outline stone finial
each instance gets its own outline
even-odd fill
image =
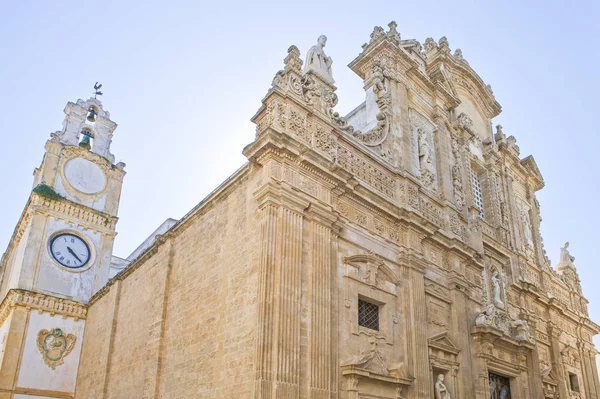
[[[425,40],[424,47],[425,52],[430,52],[437,48],[438,46],[436,42],[435,42],[433,38],[430,37]]]
[[[439,43],[439,50],[444,53],[450,53],[449,43],[447,38],[444,36],[439,40],[438,45]]]
[[[460,49],[456,49],[453,56],[458,61],[462,61],[464,60],[462,50]]]
[[[385,32],[383,28],[379,26],[375,26],[370,36],[370,42],[368,43],[371,43],[381,37],[385,35]]]
[[[389,30],[387,34],[388,38],[389,38],[396,43],[399,44],[401,39],[399,34],[396,29],[398,24],[394,21],[392,21],[388,24]]]
[[[299,73],[301,71],[303,62],[300,58],[300,51],[295,45],[291,45],[288,49],[288,53],[285,59],[284,58],[284,63],[286,71],[294,70]]]

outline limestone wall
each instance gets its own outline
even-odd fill
[[[219,192],[208,208],[198,207],[135,262],[91,303],[89,315],[89,327],[86,331],[76,394],[78,398],[183,397],[193,391],[198,398],[232,397],[234,393],[241,397],[253,387],[254,332],[256,325],[256,252],[259,232],[253,220],[254,214],[245,183],[238,181],[235,194]]]

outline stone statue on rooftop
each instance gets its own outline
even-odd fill
[[[326,55],[323,49],[326,44],[327,38],[325,35],[321,35],[318,39],[317,44],[310,48],[306,57],[304,69],[304,73],[311,71],[317,75],[328,83],[333,84],[334,80],[332,75],[331,66],[332,62],[331,58]]]
[[[559,266],[565,266],[569,265],[574,267],[574,263],[575,257],[572,256],[569,251],[568,248],[570,244],[569,242],[566,242],[564,246],[561,249],[560,255]]]

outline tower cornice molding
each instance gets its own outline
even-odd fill
[[[70,317],[76,320],[82,319],[86,319],[87,315],[87,306],[79,302],[69,299],[61,298],[51,295],[39,293],[21,289],[10,289],[0,305],[0,325],[2,325],[13,309],[18,306],[36,310],[41,313],[46,312],[52,315],[59,315],[63,317]]]

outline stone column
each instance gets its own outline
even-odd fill
[[[12,391],[16,387],[17,381],[17,376],[21,365],[22,355],[27,327],[29,320],[29,310],[21,306],[14,306],[12,313],[5,321],[5,323],[10,323],[6,334],[5,343],[5,350],[0,367],[0,389],[8,391]],[[2,398],[12,398],[11,394],[7,392],[6,396],[0,396]]]
[[[468,298],[465,290],[468,285],[461,277],[453,276],[448,281],[448,287],[450,291],[450,298],[452,302],[451,320],[452,330],[452,336],[460,351],[458,355],[458,361],[460,365],[458,372],[458,383],[457,392],[455,392],[455,397],[463,397],[466,393],[475,391],[475,382],[472,377],[473,373],[470,354],[471,350],[470,346],[471,340],[470,328],[473,323],[467,309],[467,302]],[[449,259],[451,263],[460,262],[454,256]]]
[[[562,359],[560,352],[559,339],[558,341],[561,332],[558,328],[554,323],[548,323],[547,333],[550,339],[551,347],[552,368],[555,370],[556,376],[559,382],[558,388],[559,392],[561,398],[569,398],[569,392],[566,379],[565,371],[563,366]]]
[[[591,376],[595,390],[597,396],[600,396],[600,384],[598,371],[597,366],[596,357],[596,353],[597,353],[593,346],[591,346],[589,350],[589,354],[591,367]]]
[[[272,353],[274,325],[273,321],[274,315],[274,272],[276,264],[276,239],[278,232],[278,206],[272,203],[268,203],[261,208],[261,247],[259,267],[258,304],[257,341],[256,346],[256,378],[255,395],[257,399],[272,398],[274,376],[272,366],[273,358]]]
[[[274,363],[276,371],[275,397],[288,398],[297,397],[299,393],[300,365],[300,312],[302,249],[303,216],[300,210],[282,206],[279,210],[279,224],[280,232],[277,239],[278,264],[275,265],[275,285],[277,292],[274,299],[276,304],[274,342],[276,349],[275,359]]]
[[[489,373],[485,356],[491,352],[493,348],[493,343],[485,341],[478,335],[474,340],[476,348],[473,356],[475,360],[474,363],[473,372],[472,376],[475,377],[474,385],[475,387],[475,398],[480,399],[488,399],[490,395],[489,392]]]
[[[541,374],[539,356],[537,348],[530,351],[523,351],[520,355],[526,357],[528,374],[527,377],[529,384],[529,391],[532,398],[543,398],[543,386],[541,378]],[[535,330],[535,323],[531,322],[530,326],[534,332]]]
[[[582,366],[583,376],[585,384],[585,388],[586,396],[592,398],[598,397],[597,387],[596,386],[597,374],[594,374],[594,370],[593,363],[595,363],[590,350],[589,345],[582,341],[578,343],[578,345]]]
[[[332,319],[333,314],[332,309],[333,298],[336,288],[333,282],[335,267],[332,249],[332,224],[336,218],[331,212],[319,209],[313,203],[305,214],[310,223],[308,227],[310,234],[309,242],[308,285],[308,303],[310,315],[308,361],[309,359],[309,398],[322,399],[328,399],[332,392],[332,374],[337,373],[337,366],[331,361],[336,348],[332,344],[334,333]]]
[[[432,388],[430,381],[429,355],[428,351],[427,328],[426,300],[424,279],[425,265],[422,259],[422,241],[425,235],[411,228],[408,233],[411,247],[408,254],[404,254],[399,260],[409,270],[409,311],[407,327],[408,333],[407,356],[411,361],[410,365],[415,379],[409,394],[413,398],[432,398]]]

